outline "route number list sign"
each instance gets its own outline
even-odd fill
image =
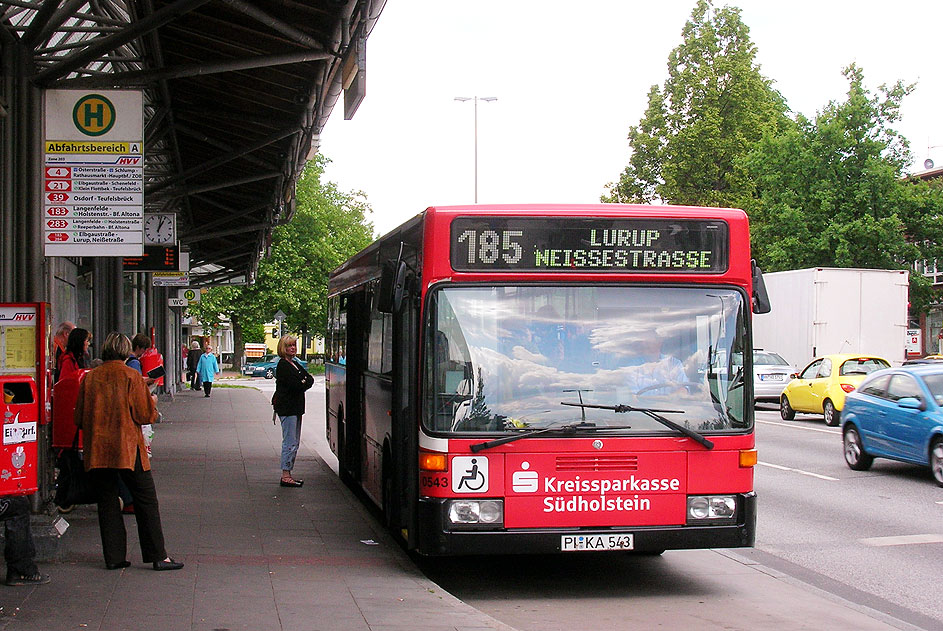
[[[141,91],[121,91],[46,90],[45,95],[43,222],[45,256],[141,256],[143,252],[143,96]]]

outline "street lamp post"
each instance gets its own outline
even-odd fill
[[[463,102],[470,101],[474,101],[474,203],[478,203],[478,133],[477,131],[478,127],[477,104],[479,100],[489,102],[497,101],[497,97],[481,97],[475,96],[473,97],[455,97],[454,100]]]

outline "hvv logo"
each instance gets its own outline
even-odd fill
[[[528,462],[524,461],[521,465],[521,470],[514,472],[512,476],[512,490],[519,493],[536,492],[539,486],[538,482],[539,474],[535,471],[528,471],[530,466]]]

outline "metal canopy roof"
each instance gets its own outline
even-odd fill
[[[362,87],[365,42],[386,0],[41,0],[0,0],[4,40],[26,47],[35,67],[29,81],[41,88],[113,89],[136,88],[145,90],[145,212],[176,212],[180,242],[191,248],[191,267],[214,271],[194,278],[195,284],[251,281],[261,257],[267,253],[272,227],[289,220],[294,212],[294,185],[304,165],[317,149],[319,134],[346,86]],[[344,114],[356,109],[356,99]]]

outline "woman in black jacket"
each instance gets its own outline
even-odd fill
[[[305,392],[313,386],[313,378],[295,358],[297,351],[297,337],[286,335],[280,338],[277,348],[277,353],[280,358],[275,371],[276,388],[274,398],[274,411],[279,416],[282,426],[283,441],[281,455],[281,463],[282,473],[280,485],[284,487],[301,487],[304,481],[293,478],[291,474],[300,442],[302,418],[305,408]]]

